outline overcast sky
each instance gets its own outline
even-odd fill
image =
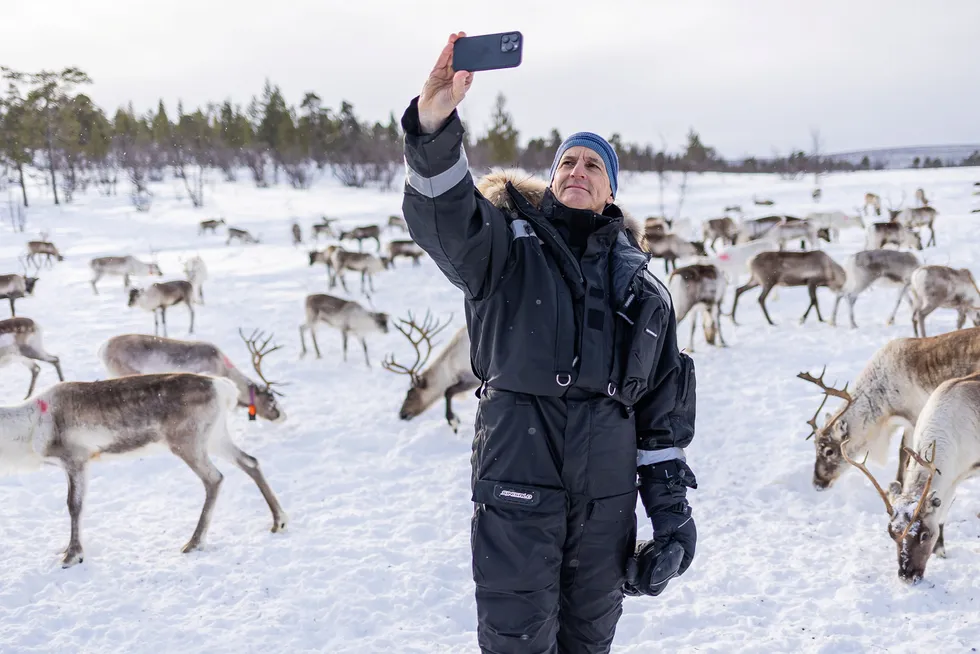
[[[347,98],[361,117],[383,121],[392,110],[398,117],[422,84],[449,32],[462,29],[471,35],[520,29],[526,39],[520,68],[479,73],[461,110],[474,132],[484,131],[495,95],[503,91],[522,138],[545,135],[555,126],[565,135],[582,129],[623,138],[678,148],[691,125],[726,157],[810,149],[810,129],[819,127],[826,152],[909,145],[980,143],[980,0],[823,0],[805,3],[776,0],[537,1],[399,0],[5,0],[0,11],[0,63],[24,71],[78,65],[95,81],[86,91],[109,112],[131,100],[140,112],[154,106],[161,96],[172,109],[181,98],[186,108],[229,98],[245,105],[269,77],[295,105],[307,90],[315,90],[329,107]]]

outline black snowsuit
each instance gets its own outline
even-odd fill
[[[403,117],[407,179],[402,209],[412,238],[429,254],[449,280],[463,292],[473,371],[481,381],[472,460],[472,499],[475,504],[471,538],[480,648],[487,653],[608,652],[621,614],[626,563],[636,543],[637,465],[681,459],[694,434],[694,371],[691,359],[678,351],[674,315],[667,289],[647,269],[648,255],[640,249],[620,210],[611,204],[602,215],[563,207],[541,181],[491,173],[475,187],[462,146],[463,127],[455,112],[436,134],[421,135],[415,98]]]

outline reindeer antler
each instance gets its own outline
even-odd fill
[[[903,540],[912,526],[917,520],[927,500],[931,487],[934,476],[938,471],[935,466],[935,453],[937,442],[933,441],[931,448],[930,458],[926,459],[908,447],[902,447],[907,454],[924,468],[930,471],[917,506],[899,540]]]
[[[804,380],[818,385],[823,391],[825,395],[822,401],[812,419],[805,423],[811,426],[812,432],[807,436],[806,440],[808,440],[816,434],[818,427],[816,422],[820,412],[828,399],[832,396],[846,401],[845,409],[854,401],[852,397],[847,391],[847,383],[842,390],[831,387],[829,387],[824,383],[823,378],[826,371],[826,364],[819,377],[815,378],[808,373],[804,372],[799,373],[797,377]]]
[[[865,465],[869,454],[867,452],[864,459],[860,464],[850,458],[846,452],[846,446],[850,439],[845,439],[841,444],[841,450],[842,458],[850,464],[858,469],[866,475],[872,483],[884,502],[888,515],[891,517],[893,513],[893,508],[886,493]]]
[[[275,345],[270,348],[268,347],[274,335],[272,333],[260,343],[258,341],[264,337],[264,333],[257,329],[247,338],[240,327],[238,332],[246,345],[251,355],[252,363],[254,369],[258,377],[265,385],[267,389],[271,389],[272,386],[277,385],[282,386],[283,384],[279,382],[271,382],[266,379],[261,369],[261,363],[263,358],[267,355],[281,348],[281,345]],[[280,395],[282,394],[277,391],[273,391]]]
[[[416,358],[412,365],[408,367],[395,362],[391,353],[381,363],[382,367],[388,371],[400,374],[408,374],[414,381],[423,368],[429,357],[433,348],[432,338],[450,324],[453,315],[444,323],[435,322],[428,309],[421,324],[416,321],[414,314],[410,310],[407,320],[400,318],[395,326],[410,342],[415,350]],[[423,357],[420,347],[424,343],[427,349]],[[414,332],[418,332],[418,338],[413,337]]]

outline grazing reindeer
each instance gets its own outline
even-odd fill
[[[784,250],[787,243],[799,239],[802,249],[804,240],[810,250],[819,248],[819,228],[813,224],[802,220],[795,222],[782,221],[773,225],[761,238],[777,244],[779,250]]]
[[[732,218],[725,216],[726,217],[710,219],[705,222],[703,226],[703,241],[706,248],[716,251],[714,245],[716,241],[720,238],[723,244],[734,245],[738,234],[738,229],[736,223]]]
[[[742,214],[743,212],[741,205],[730,205],[724,207],[723,211],[727,213],[728,212],[732,212]]]
[[[317,263],[323,263],[327,269],[328,278],[333,281],[334,272],[332,260],[333,254],[336,250],[340,249],[340,247],[336,245],[331,245],[326,247],[323,251],[318,251],[314,250],[309,252],[309,264],[311,267]]]
[[[697,241],[688,241],[676,234],[670,233],[662,234],[647,232],[644,236],[643,248],[655,258],[664,259],[665,273],[669,273],[671,265],[676,269],[676,259],[685,258],[699,256],[706,256],[703,242]]]
[[[699,307],[701,315],[705,339],[708,344],[715,345],[716,334],[722,347],[727,347],[720,330],[721,305],[727,288],[727,281],[722,271],[713,265],[696,264],[675,269],[671,274],[667,284],[674,304],[676,323],[680,323],[692,308]],[[694,352],[694,338],[697,314],[692,315],[689,351]]]
[[[828,230],[829,242],[835,242],[839,239],[839,230],[851,227],[858,227],[865,230],[865,224],[858,209],[858,214],[852,216],[842,211],[818,212],[812,212],[805,216],[804,220],[809,223],[814,225],[819,229],[824,229]]]
[[[980,474],[980,373],[944,381],[929,397],[918,417],[910,446],[902,449],[911,461],[902,482],[891,482],[887,494],[863,464],[851,462],[868,476],[883,500],[889,517],[888,533],[897,545],[899,578],[908,583],[917,583],[924,575],[927,562],[932,554],[945,558],[944,527],[957,488],[962,481]]]
[[[748,264],[752,257],[761,252],[772,251],[772,244],[764,240],[757,240],[730,246],[720,253],[711,256],[699,257],[696,263],[713,265],[726,275],[728,280],[733,283],[737,283],[741,275],[749,271]]]
[[[958,314],[956,330],[962,329],[968,316],[975,325],[980,325],[980,291],[970,270],[966,268],[958,269],[937,265],[924,265],[911,272],[910,283],[910,292],[912,299],[912,322],[915,336],[925,336],[924,321],[936,308],[952,308],[957,310]]]
[[[759,239],[765,236],[775,225],[783,223],[797,223],[802,222],[802,219],[796,217],[783,215],[773,215],[752,219],[744,219],[740,221],[737,232],[736,243],[739,244],[745,243]]]
[[[868,206],[872,207],[875,211],[875,215],[881,216],[881,199],[879,195],[870,192],[865,194],[864,204],[862,210],[864,215],[868,215]]]
[[[291,227],[291,232],[294,246],[302,244],[302,233],[300,225],[298,223],[294,222]]]
[[[396,215],[390,215],[387,222],[387,227],[392,229],[397,228],[403,231],[408,232],[407,224],[404,218],[400,216]]]
[[[90,267],[93,272],[93,278],[90,282],[95,293],[98,294],[97,283],[103,276],[123,276],[124,289],[129,289],[131,276],[162,276],[161,268],[155,263],[145,263],[130,255],[97,258],[90,261]]]
[[[196,256],[184,262],[183,263],[183,269],[188,280],[194,288],[197,299],[197,303],[204,305],[203,292],[203,283],[208,277],[208,271],[205,263],[200,256]]]
[[[866,237],[866,249],[881,249],[884,245],[891,244],[901,247],[913,248],[921,251],[923,247],[919,234],[902,224],[895,222],[875,222],[870,225]]]
[[[216,233],[216,229],[221,225],[227,224],[224,218],[218,219],[210,219],[199,222],[199,235],[201,235],[208,231],[212,233]]]
[[[382,363],[382,367],[390,372],[409,375],[411,385],[399,410],[399,419],[407,421],[423,413],[440,398],[445,399],[445,418],[454,432],[458,432],[459,420],[452,410],[452,399],[455,395],[480,387],[480,380],[473,374],[470,361],[470,341],[465,327],[459,329],[449,343],[428,367],[424,368],[432,350],[432,338],[450,322],[441,325],[432,322],[428,312],[421,326],[410,312],[408,320],[400,319],[395,326],[409,341],[415,350],[416,358],[409,368],[395,362],[390,354]],[[421,343],[425,343],[425,355],[420,350]],[[413,336],[417,331],[418,337]]]
[[[16,317],[15,306],[15,300],[32,295],[36,284],[39,278],[28,274],[26,264],[21,258],[21,264],[24,271],[23,274],[10,274],[0,275],[0,299],[6,298],[9,302],[11,310],[12,317]],[[35,263],[35,275],[37,274],[37,264]]]
[[[260,242],[259,239],[251,235],[247,230],[234,227],[228,227],[226,245],[230,245],[232,240],[237,240],[241,243],[249,244],[256,244]]]
[[[373,286],[373,276],[388,267],[387,258],[380,258],[369,253],[351,252],[338,247],[331,254],[330,260],[332,271],[332,275],[329,288],[335,287],[338,277],[345,291],[349,292],[343,273],[347,270],[361,273],[361,293],[367,295],[364,283],[367,279],[371,292],[375,290]]]
[[[357,240],[359,244],[359,251],[363,250],[363,240],[368,239],[374,239],[377,244],[377,251],[381,251],[380,234],[381,231],[379,225],[364,226],[356,227],[350,230],[341,232],[338,240],[342,241],[347,240]]]
[[[167,282],[155,283],[146,289],[140,289],[134,288],[130,290],[128,303],[129,307],[138,306],[143,309],[153,312],[154,320],[155,334],[158,333],[159,323],[162,323],[163,335],[167,336],[167,330],[165,314],[168,307],[183,303],[187,306],[190,316],[190,322],[189,333],[193,333],[194,319],[194,288],[190,282],[183,280],[176,280]]]
[[[930,237],[925,246],[936,245],[934,225],[934,221],[938,213],[934,208],[927,206],[920,207],[899,209],[889,209],[890,219],[891,224],[897,223],[909,229],[914,229],[924,227],[928,227],[930,231]]]
[[[775,325],[769,315],[765,305],[765,299],[775,286],[807,286],[810,302],[800,321],[804,323],[811,309],[815,308],[818,320],[823,322],[817,299],[816,291],[818,287],[826,286],[836,293],[841,291],[846,281],[846,274],[843,268],[828,255],[821,250],[803,252],[788,251],[780,252],[763,252],[756,255],[749,261],[750,279],[746,284],[736,289],[731,316],[732,320],[735,325],[735,312],[740,295],[749,290],[759,286],[764,287],[758,299],[763,313],[770,325]]]
[[[907,446],[920,414],[931,393],[944,381],[980,372],[980,328],[971,328],[927,338],[895,338],[877,350],[856,378],[853,392],[828,387],[819,379],[802,372],[798,377],[821,387],[826,395],[812,418],[807,423],[812,429],[809,437],[815,437],[816,460],[814,465],[813,484],[818,491],[829,488],[842,472],[842,443],[846,442],[848,458],[859,458],[869,451],[871,458],[884,464],[891,434],[896,426],[904,427],[902,445]],[[818,428],[816,421],[829,396],[845,400],[845,404],[833,414],[826,413],[824,424]],[[908,458],[900,449],[897,479],[902,483]]]
[[[402,256],[413,259],[413,266],[420,266],[419,259],[426,254],[419,245],[413,240],[392,240],[387,245],[388,252],[387,261],[390,266],[394,268],[394,262],[396,257]]]
[[[925,207],[929,206],[929,202],[926,196],[923,188],[917,188],[915,195],[916,199],[920,207]]]
[[[654,216],[650,216],[645,219],[644,224],[644,232],[655,235],[660,235],[670,233],[671,229],[671,221],[662,217]]]
[[[265,335],[255,331],[249,338],[239,329],[239,334],[249,350],[254,370],[261,383],[257,383],[241,372],[221,350],[211,343],[199,341],[188,341],[138,334],[127,334],[111,337],[99,348],[98,356],[106,370],[115,377],[142,374],[177,372],[204,374],[227,378],[233,382],[238,390],[238,406],[249,409],[249,419],[254,420],[256,415],[271,422],[285,421],[286,414],[275,398],[282,394],[272,387],[278,383],[268,381],[262,371],[261,365],[264,357],[282,346],[267,347],[271,340],[271,336],[260,344],[258,340]]]
[[[237,403],[238,390],[231,381],[217,377],[185,373],[140,375],[90,382],[60,382],[20,405],[0,407],[0,447],[6,460],[11,460],[25,468],[37,469],[47,460],[57,460],[65,470],[68,478],[68,509],[71,521],[70,540],[62,561],[64,568],[82,562],[84,557],[80,536],[80,520],[85,496],[88,461],[110,455],[147,451],[160,444],[185,462],[203,482],[206,495],[199,521],[183,552],[198,550],[204,542],[223,475],[210,459],[211,453],[232,460],[256,483],[272,512],[274,533],[286,528],[286,516],[260,470],[258,461],[238,448],[231,440],[228,427],[228,415]]]
[[[307,353],[304,336],[306,331],[310,332],[317,358],[321,358],[316,336],[316,324],[323,323],[338,329],[342,334],[344,362],[347,360],[348,335],[352,333],[360,340],[364,351],[366,364],[371,367],[365,336],[374,332],[388,333],[388,314],[380,312],[369,312],[357,303],[325,294],[313,294],[307,296],[305,302],[306,321],[299,327],[301,342],[301,357]]]
[[[845,286],[837,296],[830,322],[830,326],[836,326],[836,317],[841,300],[846,298],[848,302],[851,328],[856,328],[853,309],[858,296],[872,284],[879,280],[900,284],[901,288],[894,308],[886,324],[892,325],[902,300],[909,290],[912,272],[921,265],[918,259],[912,252],[878,249],[859,252],[847,258],[844,264],[847,280]]]
[[[46,352],[43,346],[41,328],[32,319],[24,317],[16,317],[0,321],[0,367],[16,361],[28,367],[31,372],[31,380],[25,399],[32,394],[41,368],[34,361],[44,361],[54,366],[60,381],[64,381],[59,358]]]
[[[45,256],[45,262],[51,267],[53,258],[60,262],[65,259],[59,252],[53,243],[46,241],[36,241],[32,240],[27,243],[28,251],[26,261],[33,264],[35,259],[41,256]]]
[[[768,199],[758,199],[753,194],[753,203],[758,206],[771,206],[775,204],[774,200]]]
[[[316,243],[322,233],[327,237],[334,237],[335,235],[332,225],[337,219],[329,219],[324,216],[319,224],[314,224],[312,227],[312,233]]]

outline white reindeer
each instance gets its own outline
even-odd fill
[[[43,344],[41,327],[33,320],[25,317],[16,317],[0,321],[0,367],[16,362],[22,364],[31,371],[31,380],[25,399],[32,394],[41,369],[34,361],[44,361],[54,366],[60,381],[64,381],[59,358],[46,352]]]
[[[773,245],[767,240],[754,240],[746,243],[741,243],[728,247],[721,252],[712,256],[698,257],[696,262],[701,264],[712,265],[724,273],[731,283],[737,283],[742,275],[749,272],[748,263],[759,252],[773,251]]]
[[[859,251],[846,259],[843,266],[846,272],[846,283],[837,296],[830,322],[830,326],[836,326],[836,317],[841,300],[846,298],[848,302],[851,328],[857,328],[854,318],[854,305],[858,296],[878,280],[901,285],[895,306],[886,324],[892,325],[902,300],[908,293],[912,272],[921,265],[917,257],[910,252],[883,249]]]
[[[317,358],[321,358],[316,336],[316,327],[318,323],[324,323],[340,331],[342,335],[344,361],[347,361],[348,341],[349,334],[354,334],[360,341],[364,351],[366,364],[370,368],[370,361],[365,337],[369,334],[377,332],[388,333],[388,314],[381,312],[370,312],[357,303],[325,294],[311,294],[305,298],[305,321],[299,328],[301,343],[301,357],[306,355],[305,332],[310,332]]]
[[[168,307],[183,303],[187,306],[190,316],[189,333],[193,333],[194,321],[194,288],[190,282],[183,280],[175,280],[167,282],[155,283],[145,289],[134,288],[130,290],[128,303],[129,307],[137,306],[145,310],[153,312],[154,320],[155,334],[158,333],[159,323],[162,323],[163,335],[167,336],[167,330],[165,313]]]
[[[865,224],[860,212],[853,216],[838,210],[839,211],[817,212],[812,212],[805,216],[804,220],[820,229],[826,229],[832,242],[837,242],[839,239],[839,231],[843,229],[852,228],[858,228],[865,229]]]
[[[123,276],[124,289],[130,289],[130,277],[137,276],[162,276],[162,272],[156,263],[145,263],[130,255],[126,256],[114,256],[97,258],[90,261],[90,267],[93,272],[93,278],[90,282],[94,292],[98,295],[97,282],[104,276]]]
[[[721,333],[721,306],[727,287],[727,282],[723,273],[713,265],[694,264],[673,270],[668,280],[668,286],[674,306],[676,321],[679,324],[693,308],[699,308],[698,312],[691,316],[691,326],[689,351],[694,353],[694,336],[697,320],[697,313],[701,314],[705,339],[708,344],[715,345],[716,335],[722,347],[727,346]]]
[[[238,390],[238,407],[248,408],[250,420],[260,417],[271,422],[280,422],[286,420],[286,413],[276,399],[281,393],[272,387],[278,383],[268,381],[262,371],[261,364],[265,356],[281,348],[281,346],[268,347],[272,335],[259,344],[264,335],[256,330],[249,338],[239,329],[240,335],[250,353],[253,367],[261,383],[253,381],[234,365],[227,355],[211,343],[200,341],[187,341],[140,334],[124,334],[111,337],[98,349],[98,357],[107,371],[115,377],[140,374],[179,372],[205,374],[227,378],[235,384]]]
[[[230,439],[227,416],[237,403],[238,390],[230,380],[211,376],[179,373],[140,375],[90,382],[60,382],[20,405],[0,407],[0,457],[5,463],[28,469],[37,469],[46,461],[55,461],[65,469],[68,479],[68,509],[71,521],[70,539],[62,560],[64,568],[80,563],[84,557],[80,534],[80,520],[86,491],[88,463],[92,460],[125,453],[144,453],[161,445],[186,463],[205,485],[205,500],[197,526],[182,551],[186,553],[200,548],[204,542],[223,475],[210,459],[211,454],[231,460],[256,483],[272,512],[274,533],[286,528],[286,517],[260,469],[258,461],[238,448]]]
[[[966,268],[958,269],[937,265],[926,265],[918,268],[912,272],[910,280],[910,292],[912,299],[912,320],[915,336],[925,336],[924,320],[937,308],[952,308],[957,310],[958,316],[956,329],[962,329],[968,316],[975,325],[980,325],[980,291],[970,270]]]
[[[911,230],[926,227],[930,230],[930,236],[925,246],[936,245],[934,222],[938,212],[932,207],[928,206],[899,209],[889,209],[890,221],[902,225]]]
[[[198,304],[204,305],[203,290],[203,284],[208,278],[208,270],[206,264],[200,256],[195,256],[190,259],[183,262],[183,269],[186,277],[194,289]]]
[[[415,351],[416,359],[410,366],[399,365],[390,354],[382,363],[382,367],[391,372],[408,375],[412,382],[399,410],[399,419],[407,421],[423,413],[440,398],[445,399],[445,417],[452,430],[457,433],[460,422],[452,409],[452,399],[455,395],[478,388],[481,381],[473,374],[470,361],[470,341],[465,327],[460,328],[447,345],[428,367],[424,367],[432,351],[432,338],[448,324],[433,323],[429,313],[420,324],[410,312],[408,320],[400,319],[395,326],[411,343]],[[424,344],[424,356],[420,348]]]

